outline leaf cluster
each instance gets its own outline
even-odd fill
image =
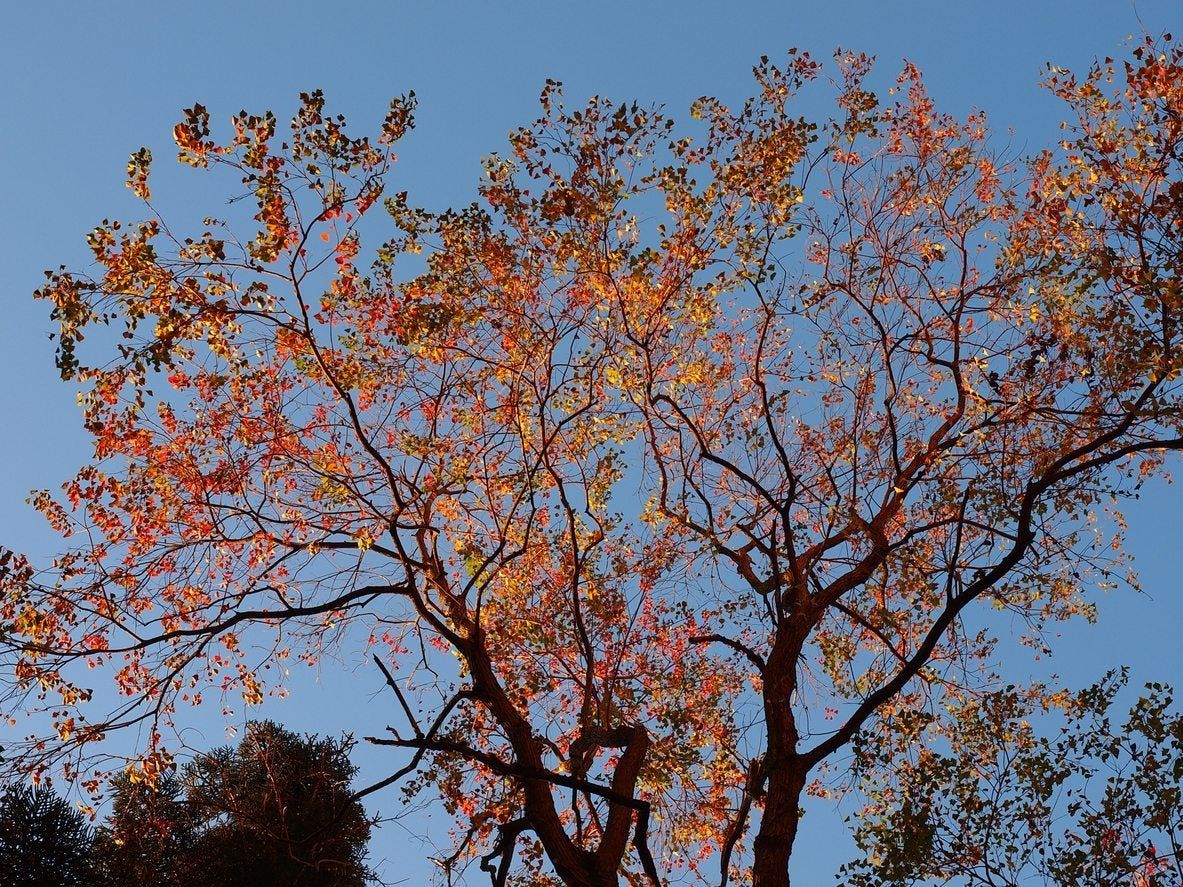
[[[1125,672],[1115,671],[1081,693],[1022,691],[1012,686],[962,699],[938,713],[899,711],[855,742],[856,770],[871,801],[855,822],[855,839],[864,857],[844,868],[845,883],[862,887],[940,883],[1007,887],[1030,884],[1167,887],[1183,881],[1183,719],[1169,686],[1150,683],[1121,719],[1117,717],[1119,693],[1126,684]]]

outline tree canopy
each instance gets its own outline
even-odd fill
[[[11,784],[0,796],[0,876],[5,887],[362,887],[376,880],[365,864],[371,823],[349,786],[357,770],[347,757],[353,742],[296,735],[270,721],[251,722],[239,744],[197,755],[177,774],[168,770],[150,783],[134,771],[115,777],[109,814],[99,829],[92,829],[84,812],[45,785]]]
[[[95,876],[93,860],[93,832],[84,815],[70,803],[46,787],[19,783],[10,785],[0,795],[0,872],[7,887],[93,887]]]
[[[100,837],[99,850],[111,887],[269,887],[362,887],[374,877],[365,864],[371,824],[360,803],[352,797],[351,782],[357,769],[347,757],[352,743],[335,739],[299,736],[270,721],[250,722],[239,745],[211,750],[190,760],[176,777],[169,772],[153,783],[123,777],[117,782],[111,817]]]
[[[1125,672],[1113,671],[1097,684],[1077,693],[1010,686],[950,701],[943,712],[900,711],[887,729],[865,737],[856,746],[856,772],[865,778],[864,792],[873,800],[860,816],[855,835],[864,856],[844,869],[844,882],[855,887],[879,887],[941,883],[1017,887],[1021,885],[1166,887],[1183,882],[1183,718],[1173,706],[1173,690],[1162,684],[1149,684],[1121,721],[1113,718],[1116,699],[1128,680]],[[1051,719],[1043,709],[1049,704],[1060,717]]]
[[[1183,443],[1179,331],[1183,253],[1183,47],[1166,37],[1078,75],[1052,68],[1046,82],[1068,114],[1062,143],[1024,162],[993,142],[981,113],[960,120],[938,110],[910,64],[885,96],[871,89],[871,58],[841,50],[826,67],[801,51],[755,66],[755,95],[735,107],[703,97],[680,128],[661,110],[596,98],[572,110],[553,81],[541,93],[542,115],[486,160],[477,203],[435,213],[384,189],[396,143],[412,125],[413,94],[395,100],[377,138],[357,137],[311,92],[281,136],[275,115],[238,114],[218,138],[203,105],[191,107],[174,132],[181,162],[228,177],[257,210],[251,221],[232,203],[225,219],[165,220],[152,203],[147,149],[131,155],[128,184],[147,206],[142,222],[104,222],[89,235],[97,272],[51,271],[38,295],[53,306],[61,374],[78,385],[95,456],[57,495],[37,494],[35,503],[71,543],[44,569],[9,551],[0,558],[2,635],[14,678],[9,707],[52,720],[52,729],[12,752],[25,767],[61,765],[96,786],[91,751],[118,728],[148,726],[138,772],[150,780],[169,767],[168,729],[212,691],[256,704],[283,688],[281,662],[335,652],[375,659],[391,691],[392,731],[374,739],[404,756],[380,784],[437,792],[458,821],[448,874],[474,863],[498,883],[659,884],[675,877],[784,886],[804,791],[824,792],[827,769],[855,738],[897,732],[901,714],[996,688],[997,608],[1038,648],[1050,621],[1091,614],[1091,591],[1127,578],[1114,502],[1135,492]],[[114,675],[123,704],[99,711],[87,666]],[[830,116],[803,116],[804,95],[833,101]]]
[[[197,876],[203,869],[194,855],[197,819],[185,806],[179,778],[171,771],[163,774],[151,783],[122,774],[112,781],[111,810],[104,827],[99,830],[95,846],[96,867],[102,873],[105,887],[189,887],[198,883]]]

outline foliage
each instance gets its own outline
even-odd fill
[[[372,879],[364,863],[371,825],[359,803],[351,797],[350,783],[356,769],[348,759],[349,743],[331,739],[298,736],[269,721],[251,723],[237,748],[220,748],[199,756],[187,764],[180,779],[167,773],[152,786],[125,778],[117,782],[112,816],[99,844],[111,885],[121,887],[156,885],[183,887],[216,884],[220,887],[361,887]]]
[[[5,887],[92,887],[95,875],[92,857],[93,834],[83,814],[47,787],[16,784],[9,786],[0,797],[0,869]]]
[[[860,818],[855,835],[864,857],[846,868],[844,882],[856,887],[941,883],[987,884],[1005,887],[1030,884],[1159,887],[1183,883],[1183,715],[1172,709],[1172,692],[1163,685],[1148,685],[1123,722],[1114,723],[1110,713],[1126,675],[1115,672],[1080,694],[1036,694],[1009,687],[979,696],[965,696],[939,714],[902,712],[856,744],[857,770],[866,775],[872,803]],[[1067,723],[1050,738],[1039,729],[1047,704],[1058,704]]]
[[[371,825],[360,803],[353,798],[350,783],[357,769],[348,759],[350,743],[330,738],[300,737],[268,721],[251,723],[237,748],[221,748],[197,758],[186,767],[183,780],[187,805],[200,824],[194,852],[209,876],[226,885],[307,885],[311,887],[359,887],[370,878],[364,862]]]
[[[1182,446],[1179,329],[1183,223],[1183,48],[1169,39],[1136,47],[1124,69],[1104,62],[1081,79],[1054,69],[1047,83],[1074,115],[1061,146],[1022,169],[992,148],[984,118],[939,113],[912,65],[884,98],[870,90],[871,59],[839,51],[830,76],[805,52],[756,65],[756,95],[734,109],[703,97],[685,134],[661,111],[596,98],[574,111],[548,82],[537,122],[512,134],[508,155],[488,158],[478,204],[434,214],[382,189],[395,143],[412,125],[413,96],[395,101],[377,140],[354,137],[309,94],[282,138],[274,115],[236,115],[228,138],[213,138],[208,110],[195,104],[174,131],[182,163],[240,178],[255,219],[208,220],[188,235],[152,204],[147,150],[132,155],[128,185],[146,204],[146,222],[101,224],[89,237],[99,273],[52,271],[38,295],[53,305],[62,374],[77,384],[96,455],[56,497],[40,492],[34,502],[72,545],[46,570],[9,551],[0,557],[0,617],[14,679],[9,705],[52,720],[52,730],[14,751],[28,769],[59,764],[97,790],[92,750],[116,728],[149,726],[137,773],[152,781],[170,765],[167,737],[183,706],[219,694],[254,705],[280,692],[289,662],[362,646],[384,671],[400,726],[378,740],[408,759],[384,784],[438,792],[458,823],[446,875],[474,861],[495,879],[593,885],[709,877],[785,885],[803,791],[825,792],[825,767],[860,731],[989,679],[995,634],[979,603],[1007,611],[1039,648],[1047,621],[1092,614],[1089,592],[1126,576],[1113,507]],[[396,228],[363,271],[362,241],[380,204]],[[86,666],[114,673],[123,704],[99,713]],[[825,120],[798,116],[799,92],[828,91],[837,109]]]
[[[182,798],[179,779],[169,771],[152,783],[133,781],[124,773],[112,782],[113,793],[111,815],[96,836],[95,850],[104,883],[114,887],[185,887],[197,884],[202,867],[194,857],[195,819]]]

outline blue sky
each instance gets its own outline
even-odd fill
[[[1045,62],[1082,67],[1095,55],[1116,54],[1127,35],[1183,28],[1180,0],[997,0],[993,2],[853,0],[844,3],[758,2],[453,2],[169,2],[13,3],[5,4],[0,50],[3,114],[0,142],[4,213],[0,213],[0,344],[0,460],[0,544],[45,554],[53,542],[24,502],[30,488],[57,487],[87,455],[72,392],[57,380],[46,307],[29,298],[45,268],[86,262],[85,232],[104,217],[134,216],[137,208],[122,182],[127,155],[144,143],[156,150],[161,178],[182,210],[194,181],[167,170],[171,130],[181,108],[200,100],[219,121],[242,108],[290,113],[298,91],[321,88],[358,131],[379,122],[391,96],[413,88],[420,97],[419,126],[405,144],[391,184],[432,208],[471,200],[482,156],[503,146],[507,131],[533,118],[544,78],[562,79],[573,104],[592,94],[664,103],[679,116],[698,95],[743,96],[754,61],[796,45],[824,58],[838,45],[877,54],[883,75],[894,75],[905,57],[920,66],[939,105],[958,114],[975,107],[986,110],[1000,139],[1026,151],[1054,139],[1058,109],[1035,85]],[[1178,680],[1183,658],[1176,638],[1183,619],[1176,578],[1183,564],[1179,490],[1159,483],[1129,508],[1130,538],[1148,594],[1116,593],[1103,600],[1100,625],[1068,630],[1053,667],[1070,683],[1085,684],[1118,660],[1134,665],[1136,678]],[[267,713],[299,729],[374,731],[391,710],[371,671],[347,662],[305,677],[293,697]],[[850,852],[842,837],[841,811],[818,809],[810,811],[795,868],[799,884],[825,884]],[[381,831],[372,845],[388,876],[424,881],[423,852],[412,835],[442,827],[440,814],[414,813]],[[380,752],[358,754],[366,776],[378,777],[398,765]],[[194,745],[223,742],[222,725],[198,722]],[[384,813],[398,809],[394,794],[377,799]],[[207,201],[191,211],[201,216],[213,209]],[[1015,677],[1039,666],[1022,661]]]

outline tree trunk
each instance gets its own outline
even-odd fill
[[[789,887],[789,861],[798,827],[801,795],[809,768],[797,751],[799,736],[791,703],[797,680],[797,663],[809,623],[801,619],[790,619],[781,626],[767,660],[763,676],[762,696],[767,736],[767,747],[762,766],[765,779],[764,803],[759,830],[754,841],[753,887]]]
[[[798,828],[801,796],[805,783],[806,769],[793,755],[787,762],[768,773],[765,801],[759,830],[754,842],[753,887],[789,887],[789,862]]]

